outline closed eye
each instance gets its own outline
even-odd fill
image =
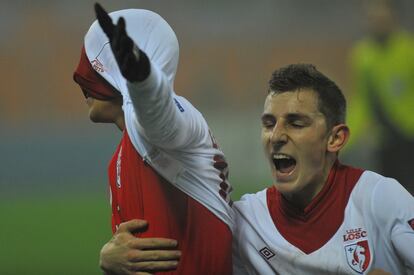
[[[290,122],[290,125],[294,127],[295,128],[302,128],[306,127],[306,124],[304,122],[300,121],[296,121],[294,122]]]
[[[300,114],[290,114],[287,116],[287,120],[288,124],[289,125],[295,128],[303,128],[311,124],[311,120],[308,116]]]
[[[264,116],[263,114],[261,121],[262,119],[262,126],[265,128],[273,128],[276,123],[276,119],[273,116],[265,114]]]

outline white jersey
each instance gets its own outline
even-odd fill
[[[312,211],[317,213],[315,218],[310,225],[305,221],[284,219],[283,214],[271,210],[269,195],[276,196],[271,188],[257,193],[243,196],[241,201],[234,203],[236,214],[235,232],[233,233],[234,247],[235,274],[367,274],[372,268],[380,268],[393,274],[414,274],[414,199],[397,181],[366,170],[360,177],[356,178],[355,183],[349,182],[349,179],[340,180],[343,186],[348,185],[349,192],[343,191],[325,190],[326,196],[321,198]],[[297,223],[298,234],[291,236],[282,223]],[[315,245],[308,246],[314,240],[323,239],[322,243],[316,240]],[[301,232],[299,227],[308,228]],[[331,225],[333,229],[324,230]],[[288,230],[296,230],[293,226]],[[338,184],[334,188],[339,189]],[[332,211],[332,207],[338,208]],[[331,200],[330,204],[325,202]]]
[[[166,180],[205,206],[218,217],[231,227],[230,186],[227,180],[227,165],[223,154],[216,144],[207,124],[200,112],[189,102],[184,98],[176,95],[173,89],[173,85],[178,61],[178,42],[172,28],[159,15],[147,10],[132,9],[113,12],[109,15],[116,22],[120,16],[125,17],[127,33],[148,57],[151,63],[151,72],[148,78],[142,82],[130,83],[122,76],[114,57],[107,37],[99,26],[97,20],[93,23],[85,37],[85,51],[94,69],[122,94],[123,100],[123,106],[126,128],[132,143],[137,151],[144,159],[150,165]]]
[[[153,65],[149,78],[143,82],[128,85],[133,103],[124,105],[126,124],[132,142],[142,157],[162,176],[181,190],[201,203],[231,227],[232,223],[231,218],[230,195],[231,187],[227,180],[227,165],[223,154],[216,144],[205,120],[199,112],[184,98],[176,95],[170,90],[162,73]],[[133,131],[134,127],[141,131]]]

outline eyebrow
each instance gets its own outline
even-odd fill
[[[298,120],[309,120],[312,118],[308,115],[303,113],[299,113],[299,112],[297,113],[289,113],[285,116],[287,120],[291,121]],[[270,119],[274,119],[276,117],[272,114],[268,113],[264,113],[261,117],[262,120]]]
[[[291,121],[300,120],[309,120],[312,118],[306,114],[300,113],[290,113],[286,115],[287,120]]]

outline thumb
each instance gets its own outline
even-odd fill
[[[127,232],[132,233],[136,233],[145,232],[148,226],[148,222],[145,220],[137,219],[134,219],[121,223],[119,227],[118,228],[116,233]]]

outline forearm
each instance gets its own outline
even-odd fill
[[[186,116],[182,113],[183,109],[178,107],[175,101],[173,92],[170,84],[164,73],[152,64],[148,78],[141,82],[128,82],[128,89],[132,104],[139,123],[143,127],[144,134],[152,144],[165,148],[176,148],[187,142],[185,141],[192,136],[187,134],[191,123],[186,120]]]

